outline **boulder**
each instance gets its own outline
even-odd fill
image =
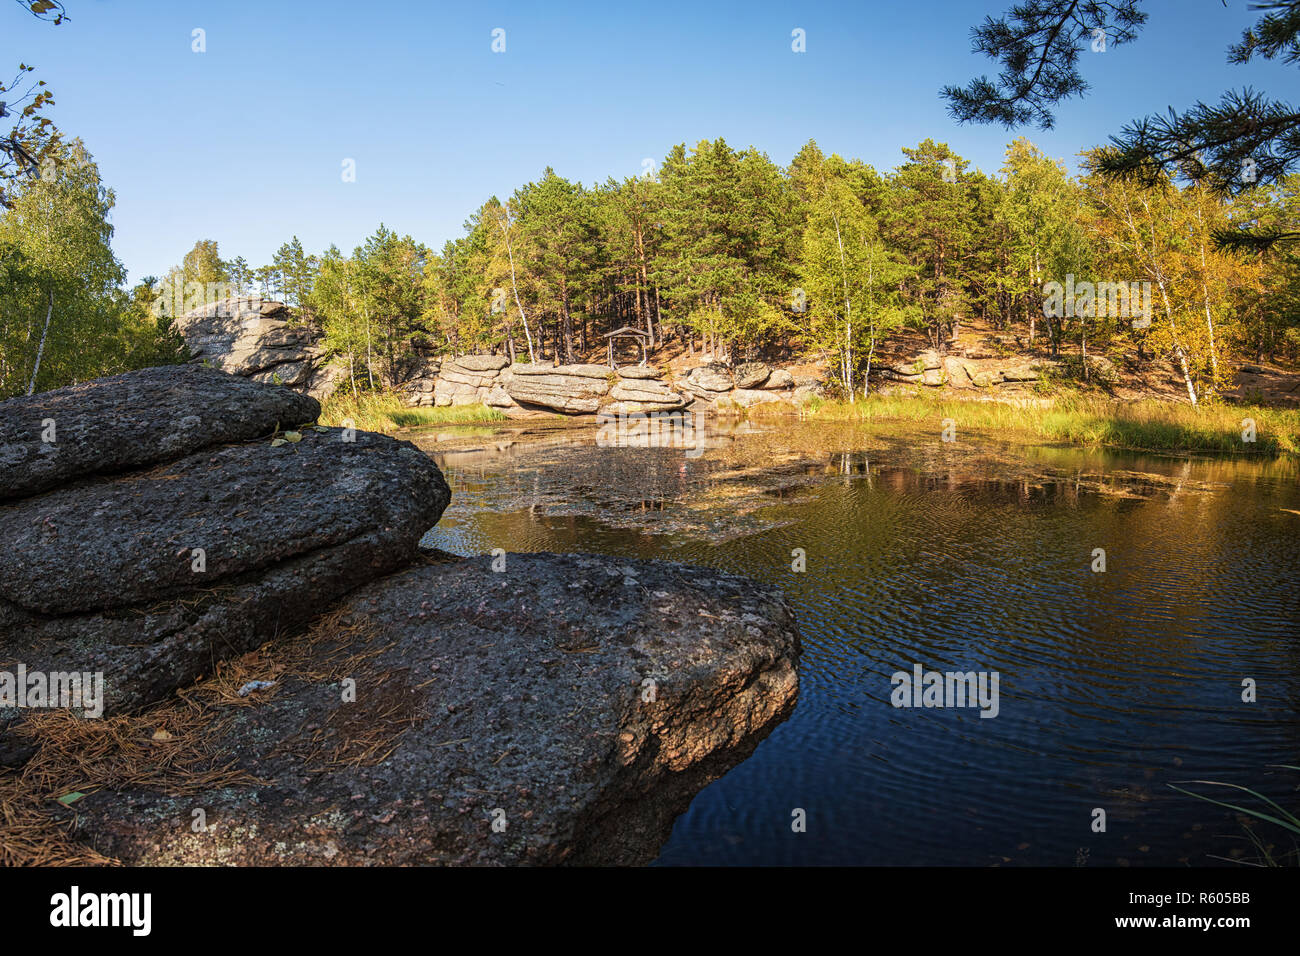
[[[634,403],[639,406],[638,411],[664,411],[679,408],[685,404],[685,400],[680,393],[671,390],[657,382],[640,381],[640,382],[621,382],[610,391],[609,398],[615,403]]]
[[[965,370],[964,363],[953,357],[945,357],[944,362],[944,372],[950,385],[957,388],[967,388],[971,386],[971,380]]]
[[[162,865],[644,864],[656,857],[676,818],[700,788],[739,762],[791,712],[797,698],[799,637],[789,606],[772,587],[712,569],[584,555],[509,554],[504,573],[493,573],[491,557],[417,567],[364,587],[303,640],[309,660],[278,675],[276,685],[237,705],[222,704],[203,742],[220,761],[248,774],[251,781],[207,790],[201,796],[208,829],[193,832],[194,793],[124,783],[95,790],[59,813],[67,816],[76,839],[127,864]],[[344,703],[343,679],[354,681],[354,700]]]
[[[942,368],[927,368],[922,375],[922,384],[931,387],[938,387],[944,385],[947,380],[947,376]]]
[[[1118,377],[1118,369],[1114,362],[1102,355],[1089,355],[1087,361],[1090,373],[1104,382],[1115,382]]]
[[[513,407],[517,404],[504,389],[498,385],[489,390],[483,400],[483,404],[492,407],[504,408]]]
[[[915,359],[900,362],[890,367],[891,371],[901,376],[922,375],[925,371],[942,369],[943,364],[942,360],[936,352],[931,350],[920,353]]]
[[[593,414],[600,407],[600,399],[610,391],[610,370],[603,366],[591,364],[553,366],[518,364],[509,369],[510,374],[503,387],[512,399],[519,404],[536,405],[571,414]]]
[[[1028,367],[1014,367],[1001,370],[1001,379],[1007,382],[1022,382],[1035,381],[1040,377],[1039,373],[1036,369]]]
[[[210,671],[215,661],[249,650],[283,630],[303,623],[345,592],[412,561],[421,536],[438,520],[451,495],[436,465],[411,444],[371,433],[304,430],[299,441],[274,447],[267,441],[202,449],[172,462],[111,477],[84,480],[0,507],[0,632],[0,661],[22,661],[29,670],[103,672],[106,684],[106,712],[119,713],[156,700]]]
[[[178,365],[145,369],[0,402],[0,500],[34,494],[77,478],[114,473],[172,460],[214,444],[245,441],[270,434],[279,425],[287,428],[315,420],[321,411],[318,402],[309,396],[196,365]]]
[[[770,390],[775,390],[791,388],[795,387],[795,381],[791,373],[784,369],[775,369],[771,373],[761,387]]]
[[[742,407],[747,407],[758,404],[784,401],[781,396],[770,391],[737,388],[725,396],[729,400]]]
[[[732,382],[724,367],[719,365],[705,365],[691,369],[686,378],[686,382],[695,388],[711,392],[720,392],[729,391],[732,387]]]
[[[464,369],[457,364],[452,362],[443,364],[437,380],[457,385],[466,385],[474,388],[483,387],[491,387],[499,383],[499,372],[495,370],[486,372]]]
[[[211,303],[176,317],[174,321],[195,361],[230,373],[273,384],[283,384],[299,388],[319,398],[326,398],[337,382],[337,377],[316,375],[327,364],[322,332],[292,321],[292,313],[283,303],[257,298],[233,298]]]
[[[769,366],[761,362],[747,362],[736,366],[733,376],[734,387],[738,389],[753,389],[761,387],[768,379],[772,371]]]
[[[477,401],[478,391],[478,386],[454,381],[444,376],[440,376],[436,382],[434,390],[435,405],[443,407],[453,405],[473,404]]]

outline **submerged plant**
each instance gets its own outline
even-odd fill
[[[1267,808],[1244,806],[1237,803],[1231,803],[1189,790],[1174,784],[1169,785],[1172,789],[1196,798],[1240,813],[1252,820],[1277,826],[1290,835],[1291,849],[1280,857],[1275,854],[1272,845],[1264,842],[1249,825],[1245,826],[1248,837],[1259,853],[1259,866],[1277,866],[1300,863],[1300,848],[1295,839],[1300,836],[1300,817],[1287,810],[1275,801],[1253,789],[1237,784],[1222,781],[1200,780],[1181,781],[1181,783],[1226,788],[1240,792]],[[1300,771],[1300,767],[1292,765],[1272,765],[1280,769]]]

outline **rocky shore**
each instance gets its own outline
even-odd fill
[[[92,734],[102,721],[134,721],[166,767],[169,747],[186,745],[225,769],[222,786],[169,785],[167,773],[91,778],[73,803],[58,803],[61,794],[0,787],[72,819],[71,838],[110,858],[133,863],[638,863],[650,860],[695,792],[743,758],[791,711],[797,694],[798,631],[781,594],[747,579],[697,568],[584,555],[516,554],[472,560],[422,554],[417,542],[446,509],[451,492],[435,464],[411,444],[376,434],[315,426],[319,405],[307,395],[196,365],[148,369],[0,404],[0,675],[45,675],[100,675],[99,702],[55,701],[55,710],[0,704],[0,781],[53,758],[58,714],[76,713],[75,732]],[[172,735],[178,696],[199,707],[200,726]],[[250,678],[219,693],[234,672]],[[551,385],[522,376],[536,395]]]

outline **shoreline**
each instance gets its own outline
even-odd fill
[[[718,419],[743,419],[759,422],[793,420],[831,424],[928,423],[941,435],[945,421],[950,420],[958,435],[965,429],[1001,431],[1003,439],[1026,444],[1047,444],[1177,456],[1272,457],[1300,455],[1300,410],[1264,406],[1220,404],[1193,406],[1151,398],[1127,400],[1104,399],[1076,391],[1037,397],[1042,404],[1018,403],[1011,400],[899,394],[874,395],[852,402],[814,399],[803,406],[773,403],[713,412]],[[390,434],[409,429],[445,426],[498,426],[512,422],[564,420],[577,423],[597,420],[595,415],[563,415],[546,412],[523,418],[509,417],[490,407],[475,405],[412,408],[404,405],[400,391],[363,394],[362,399],[326,399],[322,404],[321,423],[339,426],[350,413],[358,428]],[[1248,422],[1253,422],[1253,440],[1248,439]]]

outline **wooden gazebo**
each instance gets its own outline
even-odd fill
[[[615,338],[634,338],[640,347],[642,356],[639,364],[644,367],[648,362],[647,342],[650,338],[650,333],[633,327],[625,326],[604,335],[607,340],[610,369],[616,369],[614,342]]]

